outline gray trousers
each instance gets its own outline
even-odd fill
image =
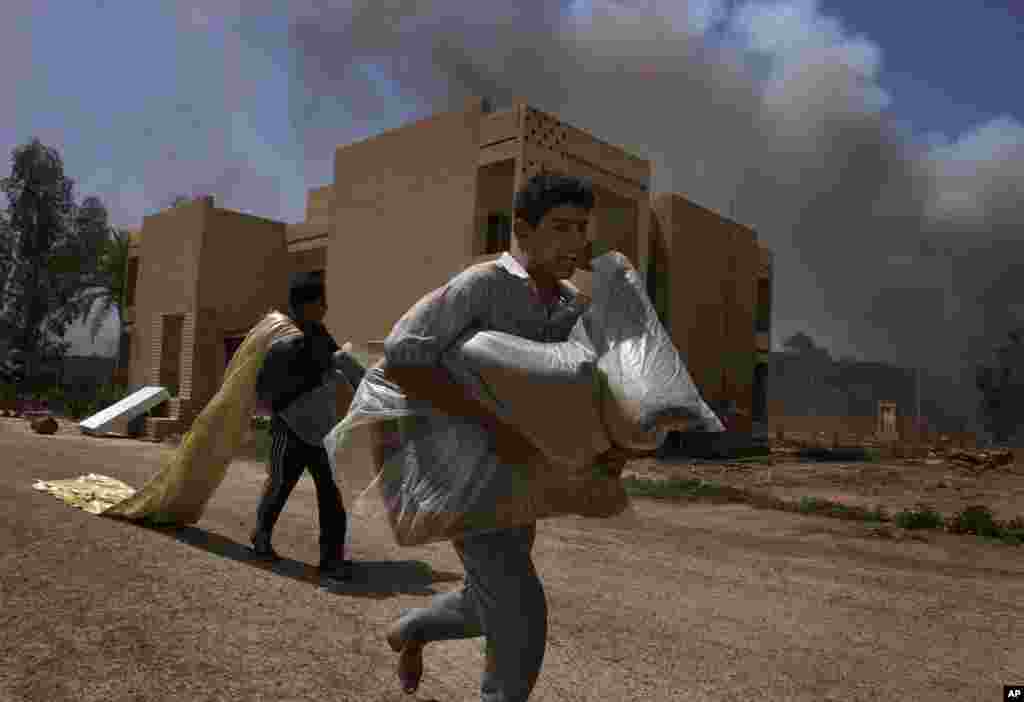
[[[427,608],[409,610],[399,622],[402,639],[426,642],[487,636],[487,662],[481,684],[481,702],[526,702],[540,673],[546,647],[547,607],[544,591],[530,556],[536,533],[535,525],[525,527],[469,536],[452,542],[465,568],[465,583],[462,589],[435,597]]]

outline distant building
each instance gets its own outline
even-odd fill
[[[879,362],[833,360],[826,351],[818,349],[810,353],[771,352],[768,383],[770,423],[773,433],[781,429],[790,433],[846,433],[866,435],[874,433],[877,427],[879,402],[891,402],[895,404],[897,433],[903,436],[914,436],[919,389],[921,396],[922,430],[952,434],[966,431],[973,408],[958,401],[955,380],[922,372],[919,388],[914,370]]]
[[[494,113],[476,99],[463,110],[439,114],[335,150],[334,183],[309,191],[304,223],[287,224],[216,207],[212,198],[201,198],[146,217],[141,231],[132,234],[126,316],[129,337],[122,344],[132,383],[168,386],[173,397],[166,416],[148,419],[148,432],[155,437],[182,431],[217,390],[229,358],[252,325],[272,307],[286,307],[288,275],[302,271],[324,270],[330,302],[326,324],[340,343],[383,340],[398,317],[421,296],[473,262],[493,259],[518,245],[511,231],[512,199],[519,183],[542,170],[590,177],[598,199],[592,235],[597,250],[617,249],[629,257],[646,278],[651,298],[706,398],[714,404],[733,401],[739,409],[735,432],[749,435],[757,425],[767,429],[765,385],[770,335],[772,270],[770,253],[759,244],[754,231],[674,194],[650,195],[651,163],[523,103]],[[589,274],[578,273],[572,281],[587,292]]]

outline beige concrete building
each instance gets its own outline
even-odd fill
[[[297,271],[324,270],[330,307],[325,323],[340,343],[380,340],[412,302],[468,265],[517,247],[511,232],[512,199],[520,182],[543,170],[590,177],[598,196],[592,234],[596,250],[619,249],[647,276],[652,299],[710,402],[735,401],[748,418],[763,414],[763,397],[756,401],[757,351],[767,352],[771,270],[769,253],[757,244],[755,232],[675,195],[650,196],[651,163],[525,104],[490,112],[482,100],[471,101],[464,110],[442,113],[335,150],[334,183],[308,192],[305,222],[286,224],[218,208],[208,197],[149,216],[132,239],[127,349],[130,383],[168,385],[174,399],[146,424],[152,438],[183,431],[216,390],[231,353],[246,332],[269,308],[286,306],[288,276]],[[573,280],[586,291],[588,275],[581,273]]]

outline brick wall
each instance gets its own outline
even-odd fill
[[[194,315],[197,299],[199,264],[203,232],[212,204],[209,200],[201,199],[187,204],[171,208],[145,218],[139,244],[139,268],[131,352],[130,377],[133,385],[151,384],[159,379],[160,351],[163,330],[161,315]]]

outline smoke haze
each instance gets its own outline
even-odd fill
[[[884,53],[871,39],[854,34],[812,0],[737,3],[724,0],[580,1],[568,5],[532,0],[515,2],[376,0],[346,2],[293,0],[287,4],[288,48],[288,96],[280,96],[302,155],[309,186],[330,182],[333,150],[338,145],[440,110],[461,107],[468,96],[490,97],[499,108],[519,98],[655,162],[655,190],[677,192],[752,226],[775,253],[775,340],[804,329],[835,354],[923,367],[948,375],[961,374],[969,355],[976,355],[1024,319],[1024,236],[1021,185],[1024,180],[1024,126],[1010,116],[994,119],[954,138],[918,133],[892,118],[890,106],[899,99],[880,84]],[[268,38],[257,26],[270,16],[270,4],[233,2],[177,4],[184,23],[224,26],[235,41],[252,46]],[[265,202],[275,197],[272,172],[257,178],[241,155],[258,127],[234,121],[214,143],[242,142],[222,158],[230,167],[210,169],[210,188],[263,186]],[[251,81],[238,83],[239,101],[256,89]]]

